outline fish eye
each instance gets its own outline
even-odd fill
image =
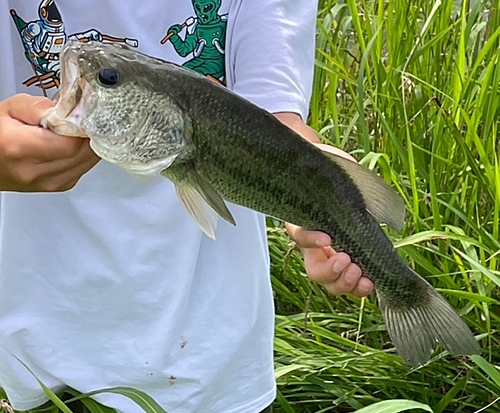
[[[98,79],[100,83],[104,86],[113,86],[117,85],[120,79],[120,78],[119,74],[117,70],[111,67],[105,67],[100,70],[98,74]]]

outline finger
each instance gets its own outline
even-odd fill
[[[30,125],[39,125],[41,118],[46,114],[47,110],[55,105],[50,99],[43,97],[36,97],[25,94],[17,94],[3,102],[7,105],[7,114],[11,117],[24,123]]]
[[[303,253],[305,269],[308,276],[312,281],[322,284],[325,284],[333,282],[337,279],[341,272],[334,272],[333,269],[335,253],[330,254],[330,251],[325,248],[307,248],[302,251]]]
[[[82,146],[80,150],[75,156],[65,159],[58,159],[40,163],[35,163],[25,159],[21,160],[13,172],[11,172],[13,179],[18,183],[11,189],[22,191],[40,191],[49,192],[65,190],[72,186],[90,169],[101,159],[93,153],[85,140],[81,140]]]
[[[26,138],[25,141],[20,140],[13,142],[9,142],[11,158],[15,158],[17,152],[20,158],[26,158],[29,150],[29,158],[34,162],[41,163],[61,159],[68,159],[77,156],[80,151],[84,150],[90,152],[89,143],[88,139],[76,137],[70,137],[56,134],[44,128],[25,125],[22,130]],[[25,148],[29,145],[29,149]]]
[[[374,289],[374,285],[372,281],[367,278],[363,276],[359,279],[359,280],[357,284],[352,293],[354,295],[360,298],[367,296],[372,293]]]
[[[40,175],[26,190],[32,191],[35,187],[37,191],[46,192],[59,192],[68,190],[74,187],[84,174],[85,174],[98,162],[93,158],[84,160],[73,168],[69,169],[65,169],[56,174],[46,175],[44,176]]]
[[[312,231],[306,230],[298,226],[292,224],[286,223],[286,229],[291,239],[295,241],[299,247],[304,248],[315,248],[329,246],[331,242],[331,238],[325,233],[318,231]]]
[[[48,192],[61,191],[65,191],[73,188],[78,182],[91,168],[97,164],[93,160],[92,162],[88,161],[81,164],[77,167],[71,170],[69,170],[56,177],[51,180],[46,181],[43,186],[43,190]]]
[[[89,139],[75,139],[78,143],[79,147],[72,155],[66,158],[52,160],[52,161],[37,165],[39,166],[38,173],[41,180],[48,176],[56,176],[68,171],[72,173],[76,176],[81,176],[94,166],[100,159],[92,150],[89,145]],[[71,140],[72,138],[66,138]]]
[[[342,295],[346,294],[353,293],[358,283],[362,276],[362,273],[359,267],[353,263],[351,263],[345,267],[345,269],[339,274],[335,276],[337,277],[332,283],[325,283],[325,287],[329,293],[337,295]]]

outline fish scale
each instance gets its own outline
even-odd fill
[[[298,190],[293,186],[284,187],[282,177],[286,177],[296,164],[310,165],[308,158],[317,159],[315,147],[308,148],[314,153],[308,157],[303,155],[304,148],[302,140],[294,147],[294,141],[298,138],[293,131],[287,129],[285,137],[280,123],[266,117],[264,125],[252,119],[240,121],[232,133],[236,138],[228,138],[227,128],[223,135],[213,121],[210,126],[199,124],[197,119],[193,117],[194,130],[206,130],[201,141],[195,133],[193,137],[195,145],[200,148],[195,167],[198,173],[214,183],[214,188],[227,200],[275,217],[286,215],[288,221],[313,230],[320,229],[332,237],[334,250],[347,252],[362,269],[365,275],[377,283],[379,289],[397,287],[402,290],[408,290],[416,284],[410,280],[402,285],[402,280],[378,279],[377,274],[383,274],[384,261],[375,266],[376,255],[368,257],[373,244],[362,240],[378,239],[377,250],[381,257],[394,256],[400,267],[406,268],[406,264],[398,257],[394,255],[394,248],[373,218],[366,213],[362,197],[358,196],[356,187],[345,175],[340,173],[328,159],[322,160],[324,165],[300,173],[293,173],[296,185],[303,190]],[[243,170],[241,159],[246,156],[255,159],[265,159],[256,176]],[[206,115],[205,119],[213,119],[212,107],[198,94],[199,100],[188,103],[194,112],[204,106]],[[258,144],[258,137],[274,136],[272,132],[268,131],[270,121],[276,123],[281,139],[268,142],[264,145]],[[364,231],[358,234],[358,240],[353,237],[355,226],[349,224],[347,228],[339,227],[340,223],[357,222],[361,219],[367,220],[361,227]],[[345,198],[345,194],[351,194],[350,205],[339,203],[339,198]],[[216,109],[217,113],[227,113],[229,108],[218,105]],[[324,189],[309,184],[318,181],[325,182]],[[284,152],[279,163],[275,162],[275,153]],[[340,207],[347,216],[344,220],[338,217]],[[242,143],[242,135],[250,141],[249,146]],[[336,192],[331,191],[331,184],[326,181],[331,181],[337,188]],[[281,145],[284,141],[289,143],[284,151]],[[318,176],[317,170],[322,171],[323,178]],[[230,120],[224,120],[222,124],[231,124]],[[213,148],[223,148],[220,154]],[[177,168],[176,162],[169,168]],[[244,133],[250,129],[253,134]],[[217,180],[224,173],[224,179]],[[307,210],[307,214],[299,214]],[[232,141],[238,145],[232,146]],[[381,243],[385,249],[383,253]]]
[[[381,179],[360,165],[319,149],[306,141],[270,114],[221,86],[189,70],[145,55],[122,46],[89,42],[85,44],[68,42],[61,55],[61,86],[60,100],[44,119],[43,124],[56,132],[76,135],[84,131],[90,139],[92,148],[104,159],[121,166],[136,175],[163,175],[174,183],[181,202],[207,235],[214,237],[217,214],[236,226],[225,200],[309,229],[323,231],[331,236],[333,249],[347,252],[351,258],[374,283],[388,332],[398,352],[409,365],[418,366],[428,361],[438,341],[453,355],[479,354],[480,348],[469,328],[442,296],[425,280],[411,269],[397,253],[377,221],[382,221],[396,228],[400,227],[404,218],[404,205],[399,195]],[[103,73],[111,73],[116,82],[100,82]]]

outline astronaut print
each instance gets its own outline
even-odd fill
[[[139,43],[137,39],[121,38],[106,34],[92,28],[82,32],[67,35],[62,17],[57,7],[55,0],[44,0],[38,5],[38,18],[28,21],[23,16],[19,16],[15,9],[10,10],[11,15],[22,42],[26,58],[32,68],[33,76],[23,82],[25,86],[35,86],[40,88],[46,96],[46,90],[59,87],[60,81],[59,54],[67,40],[74,40],[82,42],[96,41],[125,44],[131,47],[138,47]]]

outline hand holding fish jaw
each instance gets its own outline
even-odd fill
[[[30,192],[57,192],[71,189],[83,175],[97,163],[99,159],[90,148],[87,139],[75,138],[59,135],[38,126],[41,119],[50,108],[54,106],[53,102],[46,98],[29,96],[25,94],[19,94],[0,102],[0,190],[5,191]]]

